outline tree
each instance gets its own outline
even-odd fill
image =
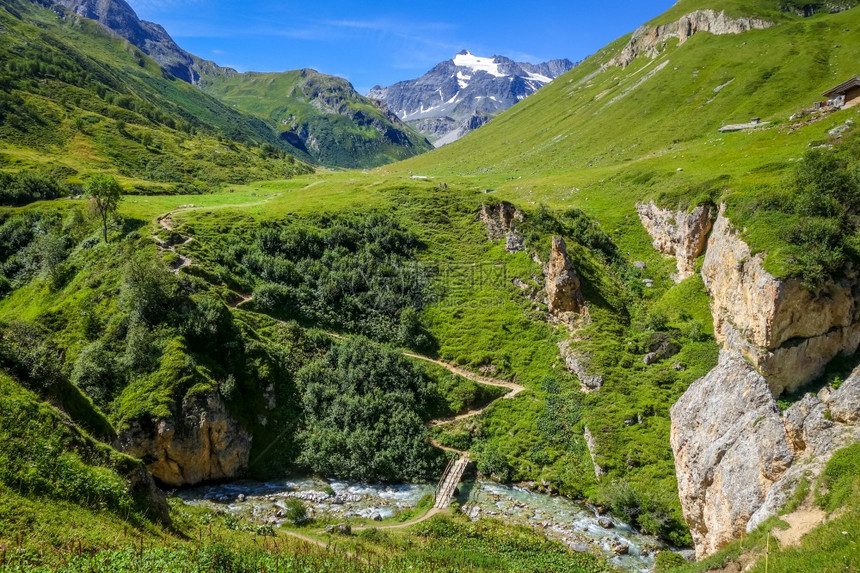
[[[108,228],[108,221],[111,216],[116,213],[119,203],[122,198],[122,191],[121,187],[115,178],[109,175],[98,174],[89,178],[85,185],[85,192],[90,196],[92,205],[101,219],[102,223],[104,242],[108,242],[107,232]]]

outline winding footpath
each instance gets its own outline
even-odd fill
[[[457,455],[457,460],[449,464],[438,485],[434,507],[419,517],[396,524],[377,526],[364,526],[353,528],[355,532],[373,528],[390,530],[407,528],[427,520],[440,513],[446,512],[458,484],[470,461],[469,452],[448,447],[431,438],[430,442],[434,447]],[[526,389],[523,385],[508,381],[476,374],[460,367],[434,358],[408,351],[402,350],[401,354],[406,357],[437,365],[456,375],[477,383],[507,389],[507,393],[479,408],[470,410],[453,417],[432,420],[428,422],[428,427],[436,427],[478,416],[499,399],[511,399]],[[168,251],[179,257],[181,263],[170,271],[178,274],[181,269],[193,264],[190,258],[177,252],[175,247],[186,245],[193,241],[193,237],[189,237],[177,245],[171,245],[157,237],[160,230],[175,231],[169,212],[157,218],[157,228],[151,235],[160,251]],[[317,546],[326,548],[330,545],[324,541],[298,532],[283,530],[284,534]],[[253,300],[253,296],[234,292],[236,299],[228,305],[234,310]],[[328,336],[338,340],[344,340],[346,336],[330,331],[322,331]],[[285,324],[282,320],[277,323]]]

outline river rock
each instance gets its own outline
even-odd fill
[[[381,521],[384,519],[383,518],[380,512],[376,511],[375,511],[371,513],[370,518],[373,521]]]
[[[612,551],[617,555],[628,555],[630,547],[625,543],[620,541],[621,540],[617,540],[612,542],[610,546]]]
[[[673,276],[676,283],[694,275],[696,258],[703,252],[712,226],[712,212],[709,206],[698,206],[691,212],[662,209],[651,203],[637,205],[637,211],[643,226],[652,238],[654,247],[658,252],[676,257],[678,273]]]
[[[606,517],[601,517],[598,519],[598,523],[602,528],[607,529],[611,529],[614,527],[614,523],[610,518]]]

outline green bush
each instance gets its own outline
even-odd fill
[[[670,573],[674,568],[683,566],[688,563],[682,556],[672,551],[659,551],[656,556],[654,573]]]
[[[305,505],[301,500],[294,498],[290,498],[285,503],[285,507],[284,516],[293,524],[299,525],[307,521],[307,510]]]
[[[103,342],[97,341],[85,346],[78,356],[71,374],[71,382],[90,396],[98,405],[103,407],[119,393],[123,379],[116,356],[106,348]]]
[[[441,468],[442,454],[427,443],[425,426],[431,401],[428,381],[418,368],[393,349],[383,347],[362,338],[352,338],[333,346],[324,357],[303,367],[296,376],[302,395],[304,423],[298,437],[303,447],[298,461],[317,473],[333,477],[374,481],[436,479]]]

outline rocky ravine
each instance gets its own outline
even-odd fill
[[[820,375],[825,365],[837,355],[855,353],[860,342],[860,278],[855,275],[830,282],[813,291],[803,287],[796,279],[778,279],[763,269],[764,255],[753,253],[729,221],[722,206],[707,243],[702,276],[711,297],[716,336],[723,347],[717,368],[694,383],[673,407],[671,436],[682,507],[700,558],[709,555],[779,511],[804,475],[814,480],[835,450],[860,439],[860,367],[838,389],[826,388],[817,395],[808,394],[781,414],[775,400],[782,392],[797,389]],[[697,244],[698,225],[683,232],[665,234],[676,244]],[[682,214],[672,217],[661,213],[662,220],[679,221]],[[656,218],[645,216],[642,223],[653,222]]]

